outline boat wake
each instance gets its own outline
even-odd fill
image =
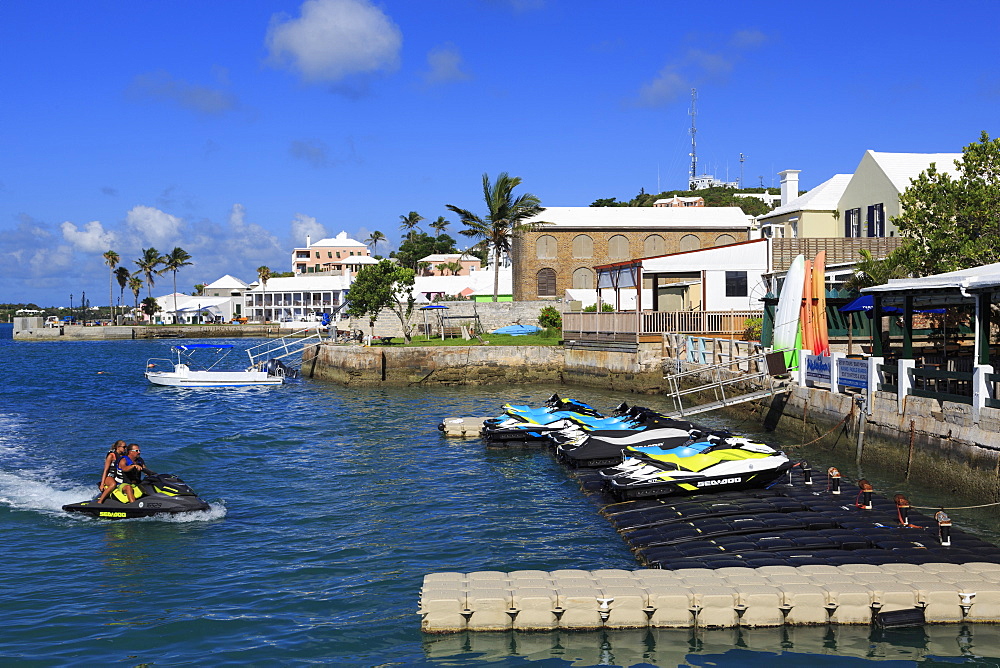
[[[0,471],[0,504],[15,510],[30,510],[63,514],[62,506],[96,494],[96,486],[78,485],[68,488],[58,488],[49,482],[39,480],[24,472],[14,473]]]

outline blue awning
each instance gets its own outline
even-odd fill
[[[862,312],[866,312],[871,318],[874,308],[873,295],[867,294],[859,297],[838,309],[841,313]],[[885,314],[902,314],[903,310],[896,307],[888,306],[883,306],[882,311]],[[914,309],[914,313],[928,313],[941,314],[947,311],[943,308],[935,309]]]

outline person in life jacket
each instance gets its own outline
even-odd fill
[[[112,446],[106,456],[99,484],[100,495],[96,503],[103,503],[109,494],[114,490],[117,485],[116,477],[117,463],[120,458],[125,455],[126,447],[126,442],[123,440],[118,440]]]
[[[116,481],[131,503],[135,501],[133,487],[138,485],[141,481],[142,472],[153,473],[145,467],[145,463],[141,456],[140,447],[136,444],[130,444],[125,455],[118,459]]]

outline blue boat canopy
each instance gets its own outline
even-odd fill
[[[514,336],[526,335],[541,331],[541,327],[530,325],[511,325],[494,330],[493,333],[498,334],[508,334]]]

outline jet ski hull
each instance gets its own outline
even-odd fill
[[[209,510],[209,504],[197,496],[181,479],[169,474],[161,474],[148,477],[139,486],[141,493],[135,502],[128,503],[117,489],[102,503],[98,504],[94,499],[63,505],[63,511],[84,514],[100,519],[129,519]]]
[[[766,486],[788,471],[793,463],[785,458],[782,462],[774,468],[738,471],[716,475],[684,475],[677,471],[663,472],[672,478],[667,480],[659,479],[635,482],[613,478],[608,480],[606,484],[607,491],[617,500],[621,501],[679,495],[688,495],[709,492],[755,488]]]

